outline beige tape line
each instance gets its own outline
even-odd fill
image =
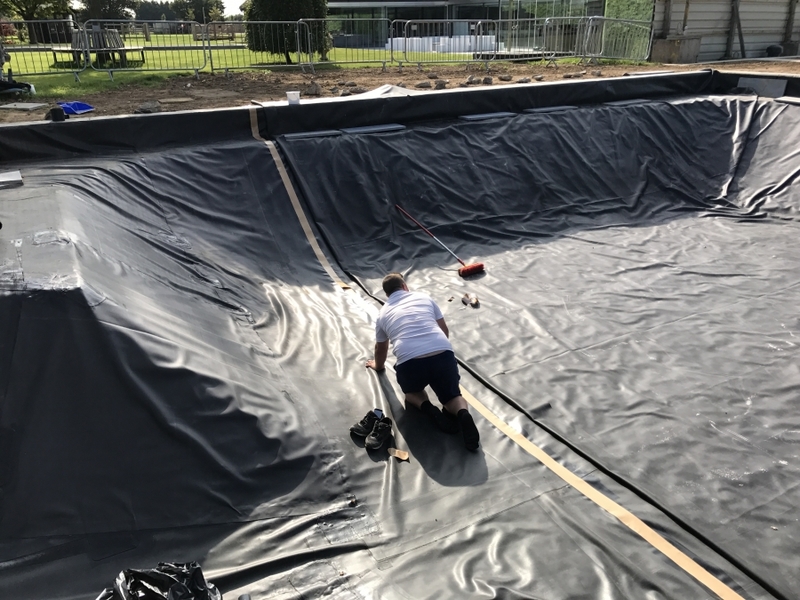
[[[337,285],[344,289],[350,289],[349,285],[340,280],[322,251],[308,221],[284,164],[274,143],[264,139],[260,135],[258,128],[257,107],[250,107],[250,115],[251,131],[254,138],[265,143],[269,150],[278,170],[285,188],[288,194],[293,208],[309,243],[318,260],[325,271]]]
[[[616,518],[666,556],[687,573],[722,599],[727,600],[744,600],[742,597],[669,542],[629,511],[601,493],[577,475],[570,471],[533,443],[508,425],[461,386],[462,394],[469,404],[499,430],[568,484]]]
[[[503,421],[461,386],[462,394],[469,404],[499,430],[564,481],[599,506],[614,516],[626,526],[639,535],[691,576],[718,596],[723,600],[745,600],[742,597],[669,542],[629,511],[604,495],[562,465]],[[270,151],[304,232],[319,262],[335,283],[345,289],[351,288],[339,279],[318,244],[280,156],[273,142],[263,139],[258,131],[257,112],[256,107],[250,107],[250,114],[252,135],[256,139],[264,142]]]

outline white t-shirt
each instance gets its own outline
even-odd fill
[[[439,351],[452,350],[452,346],[436,321],[444,317],[434,301],[424,293],[399,290],[390,295],[387,302],[381,309],[376,322],[376,341],[381,342],[391,340],[392,350],[399,364],[414,358]]]

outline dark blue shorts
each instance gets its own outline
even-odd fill
[[[461,394],[459,386],[460,377],[456,360],[453,351],[447,351],[428,357],[411,359],[395,367],[397,380],[404,393],[421,393],[428,384],[433,390],[440,402],[444,404]]]

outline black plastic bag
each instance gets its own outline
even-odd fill
[[[95,600],[222,600],[222,596],[213,584],[206,582],[199,564],[195,562],[189,563],[159,563],[156,568],[145,570],[126,569],[120,572],[112,587],[104,590]]]

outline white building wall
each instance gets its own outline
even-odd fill
[[[683,29],[685,1],[672,1],[671,18],[669,36],[685,35],[690,36],[702,36],[698,61],[709,61],[723,59],[726,50],[731,14],[731,0],[689,0],[689,10],[685,32]],[[789,0],[740,0],[740,16],[744,37],[747,58],[757,58],[766,56],[766,48],[771,45],[782,43],[789,6]],[[656,37],[660,37],[663,30],[665,1],[657,0],[655,9],[654,30]],[[796,11],[792,39],[796,41],[800,40],[800,15]],[[740,57],[738,31],[734,31],[733,56]]]

